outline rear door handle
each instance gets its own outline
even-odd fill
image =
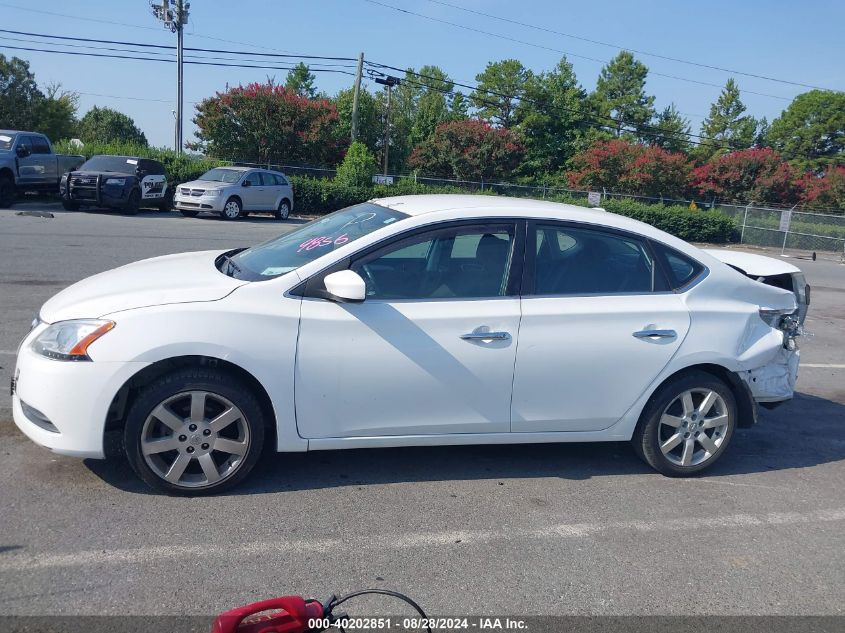
[[[675,330],[667,329],[645,329],[633,333],[633,336],[637,338],[673,338],[677,337],[677,333]]]
[[[500,331],[488,331],[484,332],[476,331],[475,331],[461,335],[460,338],[464,340],[506,340],[510,338],[510,334],[508,332]]]

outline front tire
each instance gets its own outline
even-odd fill
[[[62,204],[63,208],[67,211],[78,211],[80,208],[80,204],[78,201],[63,199]]]
[[[0,208],[7,208],[11,207],[16,196],[16,188],[14,183],[9,177],[0,178]]]
[[[736,402],[730,387],[717,377],[705,372],[695,371],[679,377],[661,387],[651,399],[643,412],[632,439],[634,449],[642,459],[656,470],[667,476],[682,477],[698,473],[712,466],[727,449],[736,426],[737,414]]]
[[[248,475],[260,456],[264,437],[264,421],[260,404],[248,385],[228,373],[205,367],[183,369],[161,377],[142,389],[129,410],[124,431],[124,447],[129,463],[141,479],[153,488],[170,494],[191,496],[213,494],[234,486]]]
[[[283,199],[280,203],[278,208],[275,213],[275,218],[278,220],[287,220],[290,214],[291,209],[289,200]]]
[[[135,215],[140,211],[141,197],[140,190],[133,189],[130,193],[125,204],[123,211],[126,215]]]
[[[242,217],[242,206],[240,201],[236,198],[232,197],[227,200],[221,213],[221,217],[226,220],[236,220]]]

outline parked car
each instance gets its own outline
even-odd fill
[[[258,246],[157,257],[102,273],[65,289],[44,304],[19,350],[12,386],[15,424],[32,440],[58,453],[102,459],[106,431],[121,432],[127,458],[140,477],[154,488],[177,494],[206,494],[236,484],[253,468],[266,441],[283,451],[424,445],[607,441],[631,441],[636,452],[657,471],[672,476],[692,475],[714,464],[725,453],[737,427],[753,425],[758,402],[772,405],[792,398],[799,360],[795,294],[745,278],[708,253],[642,222],[610,213],[550,202],[482,196],[438,195],[378,199],[335,212]]]
[[[198,179],[179,186],[175,198],[175,208],[188,217],[195,217],[201,212],[210,212],[219,214],[223,219],[234,220],[244,217],[252,212],[272,212],[278,220],[287,219],[293,208],[293,189],[285,174],[276,171],[244,167],[222,167],[211,169]]]
[[[795,266],[780,259],[757,254],[743,252],[722,248],[724,249],[706,249],[707,252],[741,273],[759,282],[794,292],[797,301],[799,321],[803,326],[810,303],[811,288],[801,270]]]
[[[134,156],[95,155],[75,170],[69,171],[62,176],[60,183],[60,192],[65,210],[77,210],[83,206],[118,209],[128,214],[136,214],[141,207],[152,207],[164,211],[171,210],[173,197],[164,166],[155,160]]]
[[[83,156],[60,155],[54,153],[52,143],[45,135],[34,132],[6,130],[0,130],[0,208],[10,207],[18,193],[26,191],[41,191],[55,193],[58,189],[61,174],[77,167],[85,161]]]

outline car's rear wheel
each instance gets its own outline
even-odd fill
[[[193,218],[197,217],[199,212],[198,211],[186,210],[180,210],[181,214],[186,217]]]
[[[671,476],[687,476],[700,472],[714,464],[726,450],[736,426],[737,410],[735,399],[731,390],[723,381],[709,373],[697,371],[683,375],[661,387],[652,398],[643,413],[632,440],[636,452],[650,465],[661,473]]]
[[[9,177],[2,177],[0,180],[0,208],[7,208],[13,205],[16,193],[15,183]]]
[[[290,205],[289,200],[283,199],[280,203],[278,208],[275,213],[275,218],[278,220],[284,220],[288,219],[290,212]]]
[[[230,374],[208,368],[189,368],[161,377],[143,389],[129,410],[124,433],[125,452],[133,469],[150,486],[171,494],[184,495],[202,495],[216,493],[235,485],[247,475],[260,457],[264,436],[264,422],[261,407],[248,386]]]
[[[141,195],[139,190],[133,189],[130,193],[124,207],[123,212],[128,215],[135,215],[139,212],[141,201]]]
[[[240,201],[236,198],[232,197],[225,203],[221,217],[227,220],[235,220],[242,217],[242,207]]]

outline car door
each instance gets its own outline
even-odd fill
[[[517,239],[514,221],[488,224],[445,225],[415,232],[352,260],[351,268],[366,281],[366,299],[361,303],[340,303],[308,296],[303,297],[295,373],[297,425],[301,437],[314,438],[508,432],[510,427],[510,401],[520,308],[518,291],[521,263],[522,238]]]
[[[266,193],[263,186],[263,182],[259,171],[251,171],[244,178],[244,184],[249,183],[248,185],[242,187],[241,196],[244,210],[251,211],[261,210],[266,208],[264,201],[266,197]]]
[[[19,185],[34,185],[38,183],[40,177],[38,165],[38,161],[33,155],[33,149],[32,138],[30,135],[18,134],[15,147],[16,155],[16,160],[18,176],[17,180]]]
[[[266,204],[266,208],[274,210],[277,208],[282,196],[282,183],[280,178],[277,174],[269,172],[263,172],[262,176],[267,193]]]
[[[681,297],[672,291],[646,240],[631,234],[570,224],[531,222],[526,247],[528,253],[522,303],[522,315],[513,391],[512,428],[513,432],[592,431],[608,428],[622,417],[669,362],[686,335],[691,318]]]

